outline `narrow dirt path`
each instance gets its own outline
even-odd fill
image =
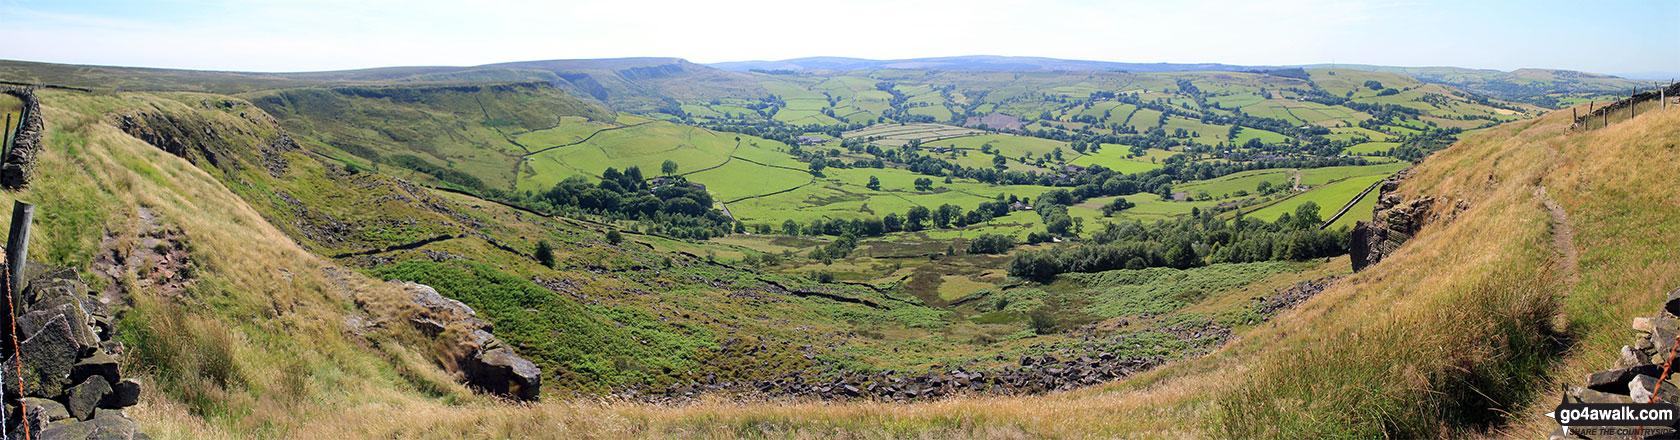
[[[1558,252],[1562,259],[1561,264],[1566,277],[1566,282],[1573,285],[1578,278],[1579,255],[1574,243],[1574,232],[1569,223],[1566,211],[1546,194],[1546,186],[1541,186],[1535,192],[1535,197],[1541,200],[1551,218],[1553,246]]]

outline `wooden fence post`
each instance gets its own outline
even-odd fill
[[[23,279],[27,258],[28,236],[34,205],[18,201],[14,205],[12,220],[6,251],[6,282],[10,290],[5,292],[7,298],[0,302],[0,337],[4,337],[9,342],[16,342],[15,323],[16,315],[15,304],[20,303],[19,298],[23,288]],[[7,345],[4,351],[11,354],[16,347]]]
[[[23,290],[23,280],[27,257],[30,228],[33,215],[34,205],[20,201],[15,201],[6,250],[7,266],[7,272],[10,282],[11,291],[6,293],[16,296]]]

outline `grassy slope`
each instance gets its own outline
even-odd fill
[[[1423,163],[1401,192],[1468,200],[1468,208],[1452,219],[1436,222],[1390,259],[1342,282],[1210,358],[1176,364],[1106,388],[1039,397],[1007,398],[961,398],[921,404],[772,404],[709,402],[675,409],[614,404],[545,406],[534,414],[508,409],[443,418],[440,423],[463,430],[480,423],[509,427],[592,421],[576,427],[605,436],[657,435],[719,437],[754,435],[812,437],[849,433],[861,438],[917,436],[1025,437],[1141,436],[1146,437],[1407,437],[1462,436],[1508,424],[1511,435],[1531,438],[1551,427],[1538,413],[1555,399],[1552,383],[1577,381],[1582,373],[1603,368],[1626,338],[1625,315],[1653,313],[1664,292],[1680,281],[1680,263],[1666,253],[1680,237],[1650,227],[1676,224],[1680,193],[1658,181],[1679,171],[1672,154],[1680,109],[1583,136],[1565,133],[1568,122],[1558,116],[1504,126],[1473,137]],[[1571,278],[1551,234],[1554,226],[1535,191],[1544,184],[1569,213],[1584,263]],[[1560,354],[1545,342],[1557,315],[1580,345]],[[394,424],[367,428],[373,432],[410,432]],[[1522,416],[1505,419],[1503,410]]]
[[[276,118],[290,131],[310,136],[305,140],[316,151],[341,152],[339,159],[363,164],[392,163],[392,155],[411,154],[435,165],[464,172],[482,180],[488,188],[510,189],[513,169],[527,150],[509,141],[507,136],[562,126],[589,125],[577,116],[592,121],[611,121],[612,113],[571,97],[553,87],[540,83],[504,83],[476,85],[344,86],[328,88],[302,88],[251,93],[244,96]]]
[[[135,302],[151,327],[186,353],[206,353],[154,370],[157,387],[134,412],[166,438],[274,434],[307,420],[368,437],[537,434],[573,436],[833,435],[835,429],[878,437],[914,436],[1264,435],[1290,437],[1417,435],[1476,426],[1477,416],[1435,423],[1446,415],[1487,416],[1477,395],[1439,392],[1474,389],[1509,402],[1549,402],[1552,397],[1525,395],[1523,384],[1573,378],[1602,366],[1627,335],[1622,316],[1649,312],[1676,280],[1676,263],[1662,252],[1680,239],[1653,227],[1675,224],[1677,195],[1659,180],[1676,172],[1672,154],[1679,111],[1655,114],[1593,134],[1560,136],[1568,122],[1555,117],[1488,130],[1427,161],[1401,191],[1470,200],[1469,208],[1451,221],[1436,223],[1392,259],[1350,279],[1213,358],[1178,364],[1110,388],[1030,398],[967,398],[913,405],[704,403],[680,408],[572,401],[521,408],[478,402],[449,382],[398,334],[374,340],[374,350],[342,337],[341,311],[356,310],[352,296],[376,310],[392,293],[367,279],[338,280],[208,173],[121,134],[92,115],[129,106],[114,99],[57,99],[49,94],[49,147],[41,165],[48,176],[27,192],[12,194],[42,204],[37,256],[54,263],[83,265],[95,254],[101,228],[132,235],[134,207],[145,204],[183,228],[205,259],[206,288],[193,292],[199,303],[184,305],[136,291]],[[1584,263],[1573,285],[1555,267],[1549,221],[1534,193],[1544,183],[1571,214]],[[1535,348],[1551,310],[1560,303],[1581,354],[1557,358]],[[193,371],[230,370],[238,380],[225,384]],[[1560,359],[1567,375],[1547,376],[1546,362]],[[1535,421],[1517,424],[1515,434],[1545,428]],[[1498,406],[1530,415],[1532,409]]]

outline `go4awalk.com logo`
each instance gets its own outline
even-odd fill
[[[1546,416],[1554,418],[1562,427],[1565,435],[1582,435],[1594,438],[1647,438],[1680,439],[1674,427],[1680,420],[1680,407],[1669,403],[1563,403]]]

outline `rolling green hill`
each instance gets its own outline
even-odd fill
[[[81,272],[94,289],[113,291],[122,339],[148,388],[133,412],[159,438],[293,438],[327,430],[343,437],[932,437],[1447,437],[1540,432],[1542,423],[1518,417],[1557,399],[1545,393],[1603,365],[1619,343],[1616,316],[1650,307],[1654,291],[1673,288],[1667,260],[1670,184],[1676,110],[1656,111],[1594,131],[1571,131],[1566,116],[1411,76],[1340,68],[1252,72],[1161,72],[862,70],[809,73],[727,72],[672,59],[620,59],[267,74],[0,63],[0,76],[93,90],[40,89],[48,131],[36,183],[4,196],[39,204],[35,259],[81,269],[98,267],[166,231],[189,259],[179,289],[155,289],[147,266]],[[507,347],[542,369],[544,402],[512,406],[463,386],[452,357],[477,335],[453,326],[427,334],[411,297],[393,281],[419,281],[473,308]],[[1436,200],[1421,232],[1380,264],[1355,274],[1347,268],[1348,224],[1373,219],[1374,193],[1326,230],[1318,222],[1378,180],[1414,168],[1392,197]]]

